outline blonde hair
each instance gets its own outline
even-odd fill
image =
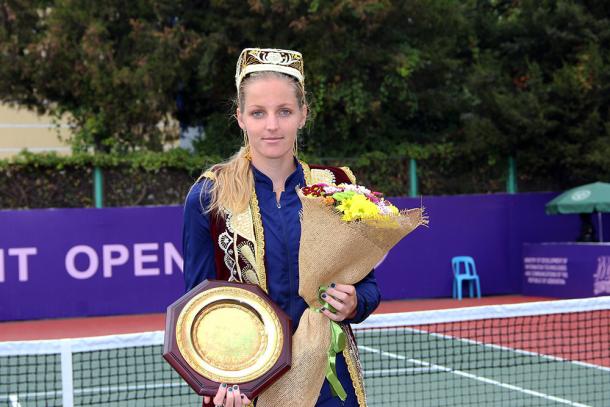
[[[247,209],[254,189],[254,178],[250,167],[249,148],[247,136],[244,132],[244,144],[239,151],[226,161],[212,166],[199,177],[198,182],[205,178],[211,178],[211,186],[207,190],[211,196],[211,201],[209,207],[205,209],[206,213],[212,213],[225,208],[234,213],[240,213]],[[296,79],[288,75],[272,71],[264,71],[250,74],[242,80],[234,103],[241,111],[245,111],[245,97],[247,84],[256,80],[268,78],[278,78],[287,79],[294,88],[298,106],[300,110],[307,106],[305,91]],[[210,172],[214,175],[209,176]]]

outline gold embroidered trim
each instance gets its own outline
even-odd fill
[[[259,285],[267,294],[268,292],[264,259],[265,248],[264,233],[263,225],[258,200],[255,189],[253,187],[250,203],[250,208],[254,230],[256,249],[256,264],[255,271],[258,276]]]
[[[212,180],[216,180],[216,175],[211,171],[205,171],[202,175],[202,177],[208,178]]]
[[[349,374],[357,397],[359,407],[367,407],[366,402],[366,396],[362,374],[357,357],[354,352],[356,345],[352,338],[350,331],[347,324],[341,324],[341,327],[348,339],[346,348],[342,351],[347,365]]]
[[[258,276],[256,273],[256,257],[254,253],[254,246],[253,241],[247,241],[239,244],[238,248],[239,252],[240,258],[243,259],[246,265],[241,270],[241,276],[243,281],[249,283],[259,286]]]
[[[350,180],[352,184],[356,184],[357,183],[355,175],[353,173],[349,167],[340,167],[345,173],[346,175]]]
[[[302,166],[306,185],[310,185],[321,182],[335,184],[335,177],[331,170],[311,170],[308,164],[302,161],[299,161]],[[356,184],[357,180],[354,174],[349,167],[339,167],[345,174],[348,178],[352,184]],[[312,171],[316,173],[314,176],[312,173]],[[326,172],[330,173],[330,177]]]
[[[303,161],[299,161],[303,169],[305,181],[306,185],[312,185],[312,179],[311,170],[308,164]]]
[[[234,256],[233,241],[233,237],[227,232],[229,231],[224,231],[218,238],[218,246],[224,253],[223,259],[225,266],[230,272],[229,281],[235,280],[235,276],[236,264],[237,260]]]
[[[248,243],[251,243],[249,242],[241,242],[243,243],[238,246],[239,253],[246,262],[250,264],[252,268],[256,267],[256,257],[252,249]]]
[[[253,225],[253,218],[251,212],[251,208],[248,207],[245,211],[237,214],[233,214],[230,219],[230,225],[233,231],[244,238],[249,241],[254,241],[255,237]]]
[[[243,284],[243,279],[241,269],[239,262],[239,255],[238,257],[239,251],[237,245],[237,235],[234,231],[233,234],[233,246],[232,251],[235,257],[234,256],[235,266],[235,275],[232,274],[228,281],[232,282],[233,281],[242,282]],[[232,220],[232,216],[230,219]]]
[[[336,181],[335,174],[331,170],[325,169],[312,169],[311,172],[311,178],[312,184],[317,184],[322,183],[326,184],[335,185]]]

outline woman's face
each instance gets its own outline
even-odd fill
[[[272,76],[255,79],[246,84],[244,92],[243,112],[238,107],[237,116],[239,125],[242,129],[247,131],[251,152],[253,160],[264,159],[271,159],[292,158],[295,141],[298,129],[304,125],[307,112],[306,107],[299,108],[294,85],[290,83],[290,79]]]

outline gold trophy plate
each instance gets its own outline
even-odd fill
[[[198,374],[219,383],[230,383],[235,384],[253,381],[266,373],[277,363],[283,348],[286,333],[274,309],[258,295],[248,290],[234,286],[219,286],[199,293],[188,301],[178,316],[175,333],[176,343],[183,358]]]

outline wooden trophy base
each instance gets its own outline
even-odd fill
[[[241,392],[252,400],[291,367],[291,320],[257,285],[236,283],[214,280],[206,280],[168,307],[167,314],[163,356],[168,362],[198,394],[212,396],[216,395],[220,383],[239,384]]]

